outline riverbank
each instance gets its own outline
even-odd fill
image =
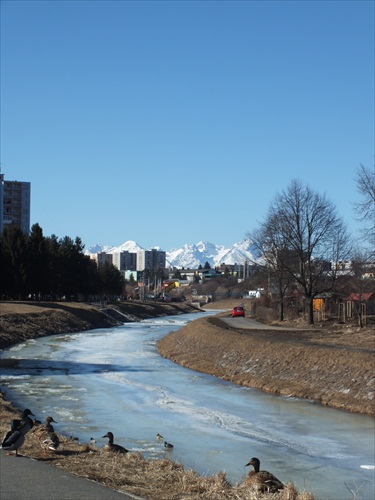
[[[254,388],[274,394],[308,399],[335,408],[370,415],[375,415],[375,332],[373,328],[361,329],[353,326],[345,327],[341,325],[321,325],[307,330],[302,327],[295,329],[284,326],[284,330],[250,330],[230,327],[223,319],[231,317],[228,312],[211,317],[198,319],[178,331],[169,334],[157,343],[160,354],[185,367],[213,375],[240,385]]]
[[[103,454],[102,450],[94,448],[88,443],[81,443],[63,436],[62,444],[56,453],[43,451],[35,435],[29,433],[21,452],[30,457],[47,462],[121,491],[129,492],[148,500],[183,500],[208,499],[213,500],[240,499],[253,500],[264,498],[273,498],[295,500],[314,500],[314,495],[304,492],[297,492],[292,484],[279,496],[263,495],[251,491],[242,484],[230,486],[223,472],[209,477],[201,477],[191,470],[186,470],[179,464],[166,460],[145,460],[141,454],[132,453],[122,457],[114,457]],[[97,307],[81,304],[58,304],[0,303],[0,347],[21,342],[29,338],[56,333],[72,332],[114,325],[125,316],[128,321],[171,314],[181,314],[198,311],[187,304],[133,303],[116,304],[115,313],[108,311],[99,311]],[[214,343],[216,354],[221,350],[221,358],[227,361],[215,375],[237,383],[243,383],[238,377],[241,367],[250,368],[241,356],[253,349],[242,344],[236,344],[235,339],[244,341],[246,333],[221,325],[222,317],[229,316],[228,312],[219,314],[217,318],[198,319],[177,333],[176,337],[166,336],[166,341],[170,346],[169,355],[185,355],[180,364],[196,363],[196,369],[210,373],[213,365],[213,352],[209,345]],[[18,417],[19,411],[9,402],[0,397],[0,430],[4,434],[12,418]],[[278,365],[267,367],[276,379]],[[230,304],[212,304],[215,309],[232,307]],[[292,377],[299,376],[296,363],[295,370],[289,370]],[[275,343],[271,349],[267,346],[269,352],[275,351]],[[293,343],[294,334],[289,337],[289,342]],[[351,357],[347,354],[349,371]],[[192,329],[186,330],[190,325],[196,325]],[[198,359],[193,359],[200,350]],[[263,345],[267,344],[267,339],[263,339]],[[228,373],[223,375],[224,367]],[[255,337],[251,343],[255,346]],[[259,337],[257,346],[261,346]],[[352,346],[347,338],[348,346]],[[294,336],[294,342],[299,338]],[[272,388],[262,387],[267,390]]]
[[[222,320],[230,316],[231,301],[210,303],[204,307],[226,311],[212,317],[199,319],[160,340],[158,346],[160,354],[190,369],[207,373],[238,384],[272,393],[309,399],[322,404],[349,411],[371,415],[375,415],[375,329],[373,325],[362,329],[353,324],[322,324],[308,330],[299,324],[298,332],[294,329],[279,331],[243,330],[229,326]],[[31,339],[54,334],[75,332],[108,327],[149,318],[198,312],[199,309],[186,302],[173,303],[129,301],[101,307],[84,303],[0,302],[0,349]]]
[[[24,460],[28,458],[57,467],[75,475],[106,486],[116,491],[132,495],[138,500],[297,500],[318,500],[314,495],[305,491],[298,492],[292,482],[287,484],[281,494],[262,494],[251,489],[243,483],[232,485],[227,481],[225,473],[219,472],[212,476],[201,476],[191,469],[185,469],[182,465],[167,458],[150,460],[144,458],[142,453],[130,452],[124,455],[109,453],[91,443],[83,443],[73,438],[60,435],[60,445],[56,451],[43,450],[40,441],[32,429],[26,436],[25,442],[19,452],[26,458],[2,457],[3,460]],[[19,418],[19,412],[9,401],[5,400],[0,392],[0,430],[4,434],[13,418]],[[54,498],[59,499],[59,483],[49,477],[48,489],[56,491]],[[87,500],[94,498],[72,490],[69,500]],[[31,498],[38,498],[33,496],[34,484],[28,486]],[[38,500],[50,500],[46,489],[45,496],[41,495]],[[23,476],[17,476],[17,463],[15,482]],[[42,479],[38,477],[39,487],[42,483]]]
[[[112,304],[96,305],[80,302],[10,302],[0,302],[0,350],[24,341],[60,333],[71,333],[100,328],[107,328],[129,322],[138,321],[149,318],[198,312],[197,308],[192,306],[188,303],[172,303],[131,301]]]

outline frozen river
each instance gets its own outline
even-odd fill
[[[363,500],[374,500],[374,470],[365,466],[374,466],[374,419],[320,406],[308,401],[270,395],[189,370],[159,356],[156,347],[157,340],[193,320],[213,312],[154,319],[107,329],[47,337],[20,344],[3,352],[1,357],[20,359],[16,368],[2,370],[1,383],[8,396],[21,407],[30,407],[39,420],[51,414],[57,421],[56,430],[66,435],[78,436],[82,442],[94,437],[99,447],[107,441],[100,436],[112,430],[116,442],[149,458],[168,456],[201,474],[213,474],[223,469],[232,483],[241,481],[249,470],[243,467],[253,455],[261,459],[261,468],[271,471],[283,482],[293,481],[300,489],[304,487],[324,499],[341,500],[353,498],[352,489]],[[169,453],[155,437],[158,432],[175,446]]]

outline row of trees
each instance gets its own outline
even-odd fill
[[[366,267],[370,261],[375,261],[375,173],[361,165],[357,172],[357,186],[362,201],[354,206],[363,225],[363,243],[360,249],[354,249],[346,227],[332,202],[324,195],[317,193],[297,180],[293,180],[285,190],[275,196],[262,223],[254,230],[248,233],[263,259],[267,273],[268,284],[278,291],[280,319],[284,318],[284,299],[291,292],[303,293],[308,307],[308,322],[314,323],[313,302],[318,294],[337,290],[343,281],[338,263],[351,259],[351,290],[357,293],[374,289],[374,281],[364,279]],[[44,237],[41,226],[35,223],[28,236],[13,225],[6,226],[0,238],[0,299],[23,299],[28,298],[58,300],[64,297],[68,300],[86,299],[104,295],[122,295],[124,291],[124,281],[120,272],[111,264],[105,264],[98,269],[95,262],[83,253],[84,246],[79,237],[73,241],[69,236],[59,239],[55,235]],[[210,269],[207,262],[203,268]]]
[[[356,207],[362,221],[366,222],[363,237],[363,246],[359,249],[354,247],[343,220],[337,213],[336,208],[326,196],[315,192],[298,180],[293,180],[286,190],[275,196],[262,223],[254,230],[248,233],[263,259],[269,273],[269,281],[278,292],[280,320],[284,319],[284,301],[286,294],[293,290],[297,290],[305,295],[308,311],[308,321],[311,325],[314,321],[313,300],[319,294],[335,291],[337,284],[337,278],[342,275],[339,263],[350,259],[352,263],[352,276],[357,274],[356,292],[374,288],[374,280],[370,278],[365,284],[366,266],[374,259],[375,233],[375,173],[362,166],[358,171],[357,186],[363,200]],[[366,241],[369,245],[366,249]]]
[[[59,300],[64,297],[68,300],[76,300],[80,297],[86,299],[104,295],[122,295],[124,287],[124,281],[120,272],[111,264],[105,264],[98,269],[96,263],[83,253],[84,246],[78,237],[73,241],[70,237],[66,236],[60,239],[56,236],[44,237],[42,228],[36,223],[31,229],[31,233],[27,235],[14,225],[6,226],[0,237],[0,298],[5,299],[21,300],[26,299],[40,299]]]

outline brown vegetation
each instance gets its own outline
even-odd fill
[[[373,330],[360,331],[341,331],[333,329],[322,331],[253,332],[231,328],[222,321],[229,313],[223,313],[215,318],[199,319],[161,340],[159,346],[163,354],[190,368],[210,373],[234,382],[282,394],[300,395],[348,409],[349,394],[353,401],[349,404],[352,410],[371,413],[370,393],[374,390],[373,361]],[[117,490],[128,492],[150,500],[185,500],[204,499],[217,500],[234,499],[255,500],[261,498],[299,500],[313,500],[314,496],[306,492],[298,492],[291,483],[279,494],[261,494],[241,485],[230,485],[223,471],[208,477],[200,476],[192,470],[185,470],[183,466],[167,459],[147,460],[139,453],[129,453],[123,456],[111,455],[84,443],[61,436],[61,444],[56,452],[43,450],[36,436],[30,431],[20,452],[35,459],[48,462],[76,474],[99,482]],[[0,348],[31,338],[54,333],[78,331],[117,324],[116,313],[101,312],[95,307],[83,304],[70,304],[0,303]],[[190,312],[196,310],[187,304],[129,303],[117,305],[115,309],[133,319]],[[19,411],[0,396],[0,430],[4,435],[12,418],[18,417]],[[301,379],[312,373],[313,383],[302,389]],[[221,304],[216,303],[211,306],[218,309],[231,307],[229,303]],[[341,392],[340,386],[351,389],[348,394]],[[344,376],[339,386],[336,379]],[[255,355],[262,360],[255,364]],[[366,383],[365,391],[358,390]],[[350,375],[345,375],[344,365]],[[350,377],[355,379],[350,386]]]
[[[36,434],[31,430],[26,436],[26,440],[19,453],[37,460],[46,462],[80,476],[97,482],[119,491],[133,494],[148,500],[196,500],[200,499],[215,500],[256,500],[262,498],[266,499],[291,500],[313,500],[314,496],[306,492],[298,493],[293,484],[288,484],[281,494],[262,495],[243,484],[239,485],[231,485],[223,472],[219,472],[213,476],[199,476],[196,472],[168,459],[147,460],[140,453],[116,454],[106,452],[87,443],[80,443],[74,439],[60,436],[60,445],[57,451],[47,451],[42,448]],[[0,431],[4,434],[8,429],[10,421],[14,418],[19,418],[19,412],[10,402],[6,401],[0,392]]]
[[[0,348],[5,348],[28,339],[61,333],[70,333],[99,328],[105,328],[127,322],[161,316],[182,314],[198,311],[187,303],[176,303],[144,302],[131,301],[104,307],[100,307],[80,302],[46,302],[23,302],[9,301],[0,303]]]
[[[300,329],[268,330],[247,330],[231,327],[222,320],[229,317],[228,313],[223,313],[218,316],[198,319],[176,332],[172,332],[157,343],[160,354],[188,368],[214,375],[238,384],[276,394],[305,398],[333,407],[366,414],[375,414],[375,345],[374,328],[343,327],[343,325],[324,325],[306,330]]]

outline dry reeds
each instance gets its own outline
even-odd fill
[[[167,459],[148,460],[140,453],[115,454],[109,453],[88,443],[79,443],[76,438],[69,438],[60,436],[60,447],[55,451],[43,449],[36,434],[31,431],[26,436],[25,443],[19,452],[40,461],[47,462],[79,476],[95,481],[113,489],[133,494],[147,500],[224,500],[270,500],[274,499],[283,500],[314,500],[315,496],[306,492],[298,492],[293,484],[288,484],[283,491],[277,494],[261,494],[242,485],[231,485],[222,471],[212,476],[201,476],[191,469],[186,469],[180,464]],[[0,392],[0,432],[5,433],[11,420],[19,416],[19,412],[10,402],[6,401]]]

